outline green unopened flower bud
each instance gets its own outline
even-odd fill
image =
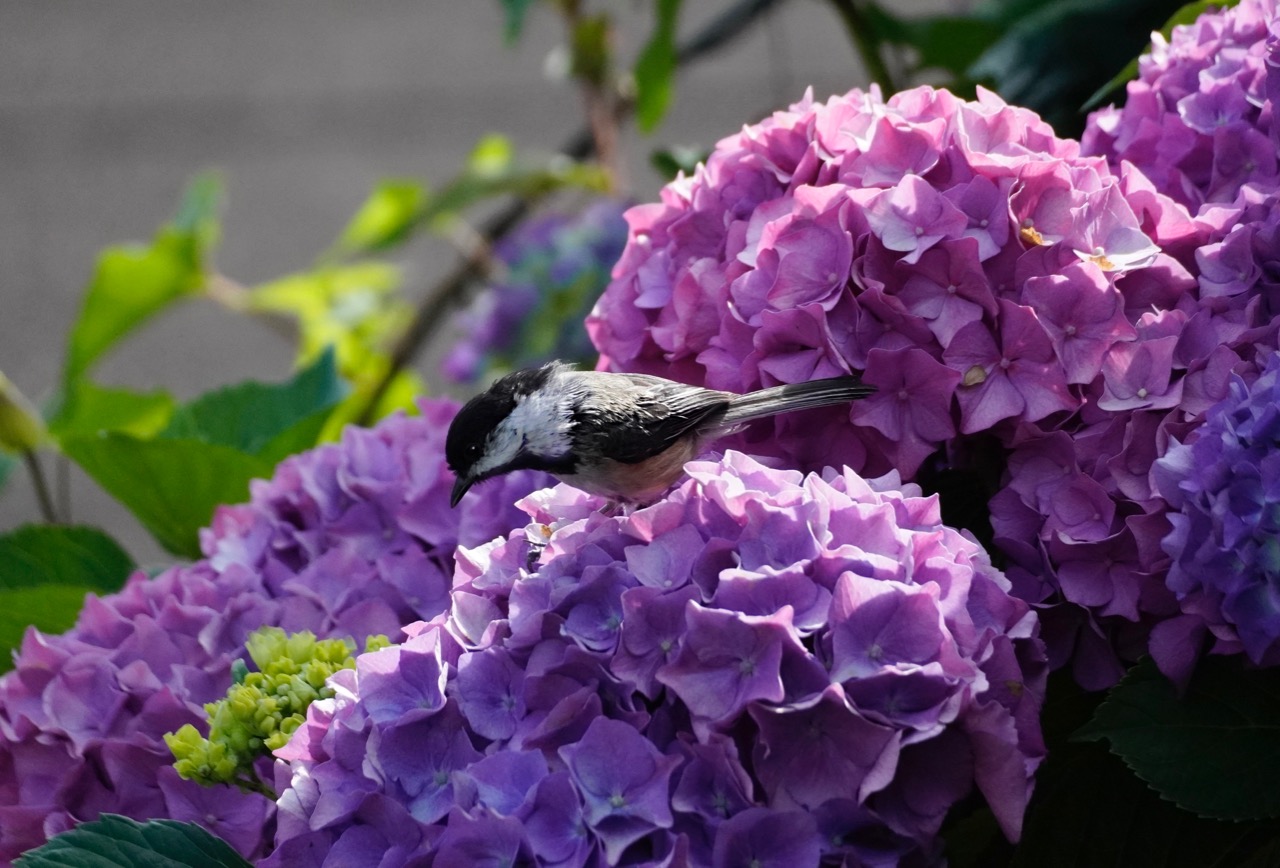
[[[233,682],[223,699],[204,706],[209,719],[209,737],[205,740],[191,724],[164,737],[175,757],[175,767],[183,777],[206,784],[233,783],[243,788],[251,788],[257,780],[254,759],[284,746],[305,720],[308,707],[315,700],[335,695],[325,681],[338,670],[355,667],[355,642],[342,639],[317,640],[311,632],[288,635],[278,627],[263,627],[250,635],[245,646],[258,671],[250,671],[242,660],[232,665]],[[385,636],[368,636],[364,647],[375,650],[391,644]]]
[[[47,434],[43,421],[30,403],[3,373],[0,373],[0,447],[7,451],[22,453],[34,451],[46,438]]]
[[[265,669],[270,662],[283,655],[286,642],[286,635],[284,629],[277,627],[262,627],[250,634],[246,641],[246,648],[251,658],[260,671]]]

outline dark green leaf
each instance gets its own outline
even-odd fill
[[[1111,692],[1090,721],[1075,736],[1082,740],[1108,739],[1112,751],[1157,792],[1184,809],[1207,817],[1241,820],[1280,816],[1280,700],[1280,669],[1246,670],[1237,659],[1212,656],[1203,658],[1182,697],[1149,659],[1135,666]]]
[[[4,454],[0,454],[0,493],[2,493],[15,465],[17,462],[15,458]]]
[[[1085,120],[1078,107],[1128,59],[1141,52],[1148,43],[1151,30],[1177,8],[1181,0],[1127,0],[1124,4],[1107,0],[1050,0],[1038,3],[1008,2],[998,19],[1009,24],[1003,35],[991,44],[965,73],[970,80],[987,84],[1009,102],[1038,111],[1062,136],[1078,135]]]
[[[988,46],[1001,36],[1007,25],[988,16],[977,14],[970,16],[945,15],[926,17],[897,17],[878,4],[866,4],[865,16],[884,41],[909,46],[914,52],[912,67],[917,70],[943,69],[962,81],[966,72]]]
[[[1068,744],[1061,750],[1050,750],[1049,760],[1037,775],[1036,788],[1012,866],[1016,868],[1128,868],[1224,868],[1238,865],[1276,835],[1273,823],[1234,823],[1198,818],[1161,799],[1099,745]]]
[[[597,87],[603,87],[607,79],[611,56],[609,48],[611,22],[606,14],[599,14],[579,18],[574,25],[570,40],[571,74],[576,78]]]
[[[677,0],[655,0],[656,20],[653,33],[637,58],[633,71],[636,89],[635,113],[638,126],[642,132],[652,132],[662,120],[671,101],[673,79],[676,68],[676,24],[681,2]]]
[[[680,172],[691,174],[700,162],[704,162],[709,154],[709,150],[683,146],[674,146],[670,148],[655,150],[650,155],[650,165],[665,178],[669,180],[674,180]]]
[[[117,815],[103,814],[98,820],[87,822],[54,837],[46,844],[19,857],[15,864],[19,868],[251,868],[251,864],[240,857],[230,845],[196,824],[165,820],[154,820],[142,823]]]
[[[402,179],[389,179],[380,182],[344,229],[336,244],[337,252],[346,255],[360,254],[381,251],[405,240],[410,236],[418,221],[418,216],[429,197],[426,188],[418,182]]]
[[[23,587],[11,589],[0,589],[0,673],[12,668],[12,652],[19,647],[28,627],[33,627],[46,634],[60,634],[71,628],[75,623],[84,605],[86,594],[93,589],[79,585],[54,583],[33,587]]]
[[[345,394],[344,384],[338,375],[333,350],[326,350],[310,367],[299,372],[290,380],[281,384],[264,384],[251,381],[209,392],[175,411],[168,426],[158,439],[188,439],[229,447],[273,464],[292,452],[313,446],[327,412],[339,403]]]
[[[0,588],[9,589],[38,586],[55,583],[78,586],[101,592],[113,592],[120,588],[134,567],[132,559],[113,539],[98,529],[85,526],[41,525],[27,525],[0,536]]]
[[[216,180],[203,175],[191,184],[176,222],[161,229],[150,245],[125,245],[108,248],[100,256],[85,297],[80,315],[72,329],[64,368],[63,385],[72,384],[86,373],[105,351],[123,336],[176,299],[198,289],[202,282],[205,259],[216,232],[214,225],[217,196]]]
[[[1183,6],[1169,18],[1159,31],[1167,40],[1171,35],[1174,27],[1192,23],[1202,14],[1211,9],[1229,8],[1238,4],[1239,0],[1198,0]],[[1127,82],[1136,78],[1139,71],[1139,57],[1134,57],[1112,78],[1093,93],[1082,107],[1082,111],[1089,111],[1100,105],[1112,94],[1124,88]]]
[[[192,559],[200,556],[197,531],[208,524],[216,505],[242,502],[247,498],[249,479],[270,476],[274,463],[227,446],[190,439],[145,440],[121,433],[107,433],[97,436],[69,437],[62,442],[63,450],[109,493],[126,506],[168,551]]]
[[[10,652],[18,647],[28,626],[33,626],[45,633],[62,633],[73,625],[83,605],[85,592],[108,593],[119,590],[134,567],[131,559],[115,541],[97,529],[77,526],[29,525],[0,536],[0,671],[9,668]]]
[[[525,16],[529,7],[533,4],[534,0],[501,0],[505,13],[504,37],[508,43],[513,43],[519,38],[522,32]]]
[[[121,388],[100,386],[82,378],[72,384],[63,394],[50,420],[50,432],[58,439],[73,436],[95,434],[102,431],[119,431],[148,438],[163,429],[171,417],[175,402],[169,393],[161,391],[143,393]]]

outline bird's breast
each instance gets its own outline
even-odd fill
[[[606,458],[587,466],[580,463],[576,472],[571,474],[557,474],[563,481],[586,492],[616,500],[634,503],[647,503],[655,500],[682,477],[685,463],[697,457],[698,445],[690,438],[678,441],[666,450],[640,462],[626,463]]]

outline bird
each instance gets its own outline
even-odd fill
[[[682,477],[684,465],[717,439],[737,431],[750,421],[792,411],[841,403],[863,398],[875,391],[856,374],[771,387],[742,394],[699,387],[645,374],[577,370],[560,360],[507,374],[467,402],[452,420],[445,443],[446,462],[456,477],[449,502],[455,508],[473,484],[522,468],[545,471],[576,488],[618,504],[644,505],[658,498]]]

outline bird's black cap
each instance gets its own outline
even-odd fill
[[[455,506],[471,485],[480,480],[473,476],[472,469],[483,456],[489,434],[514,410],[520,398],[541,389],[562,363],[552,362],[539,368],[517,371],[495,381],[488,390],[470,399],[454,417],[446,438],[445,453],[448,465],[457,477],[450,503]]]

